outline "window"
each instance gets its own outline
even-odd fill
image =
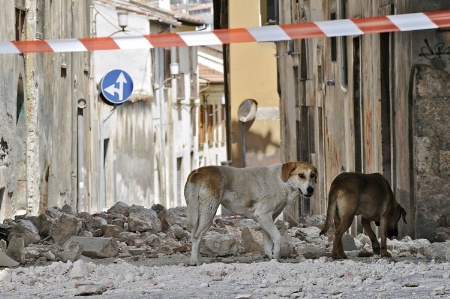
[[[330,38],[331,46],[331,60],[332,62],[336,62],[337,60],[337,39],[336,37],[332,37]],[[336,13],[331,13],[330,18],[330,20],[336,20]]]
[[[17,8],[16,6],[15,13],[15,23],[16,21],[15,28],[15,40],[17,41],[24,40],[25,38],[25,22],[26,10],[21,8]]]
[[[274,25],[278,24],[279,20],[279,15],[278,0],[261,0],[260,2],[261,20],[261,24],[264,25]]]

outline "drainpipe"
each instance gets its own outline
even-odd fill
[[[224,44],[222,47],[223,51],[223,56],[224,78],[224,92],[225,102],[226,134],[226,141],[227,157],[227,161],[231,162],[232,165],[232,146],[231,123],[231,104],[229,86],[229,73],[228,75],[229,70],[228,53],[229,45]]]
[[[159,168],[160,182],[159,180],[160,189],[159,187],[160,196],[159,200],[161,204],[165,205],[167,207],[166,184],[167,180],[166,175],[165,143],[164,142],[164,130],[163,126],[164,122],[163,109],[164,93],[163,95],[164,75],[164,60],[163,49],[159,48],[155,48],[155,83],[154,92],[157,105],[159,105],[159,137],[160,151],[158,160],[160,169]]]
[[[114,106],[108,114],[103,118],[102,119],[100,125],[100,141],[99,170],[100,181],[99,194],[99,201],[98,205],[99,209],[99,212],[102,212],[104,208],[104,200],[105,202],[104,193],[105,185],[104,164],[104,145],[103,130],[105,122],[109,119],[115,111],[116,109],[116,105],[114,105]]]
[[[168,175],[169,179],[168,190],[168,195],[169,199],[168,202],[176,204],[175,199],[175,195],[174,188],[177,184],[174,180],[174,174],[176,170],[174,164],[175,155],[174,154],[174,145],[173,120],[172,113],[173,105],[177,99],[177,78],[179,71],[179,67],[177,62],[176,49],[175,47],[171,47],[171,62],[170,66],[171,82],[171,91],[170,98],[168,98],[168,105],[167,109],[168,117],[168,138],[169,142],[168,153],[169,157],[168,162],[168,169],[169,167]],[[168,205],[167,208],[172,207],[172,205]]]
[[[77,169],[78,177],[78,197],[77,212],[84,212],[85,210],[84,174],[85,173],[84,158],[84,138],[85,140],[84,131],[84,116],[83,111],[87,105],[87,101],[84,99],[79,99],[77,103],[78,109],[78,151],[78,165]]]
[[[70,52],[70,77],[72,81],[71,107],[71,126],[72,130],[71,147],[72,149],[70,154],[71,158],[70,181],[70,187],[72,191],[70,194],[70,205],[73,211],[76,211],[77,207],[77,195],[74,190],[80,191],[77,188],[77,173],[78,169],[77,160],[77,116],[78,112],[77,103],[74,101],[77,97],[78,82],[77,75],[75,70],[77,62],[75,62],[76,56],[74,52]],[[76,19],[74,8],[75,3],[71,2],[70,11],[72,20]],[[72,21],[72,32],[70,33],[71,37],[76,37],[76,23]]]

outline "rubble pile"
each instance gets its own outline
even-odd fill
[[[445,294],[441,281],[417,282],[414,278],[437,277],[448,280],[448,262],[439,264],[434,260],[450,261],[450,241],[435,244],[423,239],[416,240],[406,237],[401,240],[388,240],[388,247],[394,259],[405,258],[404,262],[394,263],[373,255],[369,238],[362,234],[355,237],[345,235],[342,242],[350,260],[330,264],[328,256],[332,246],[332,231],[326,236],[318,235],[325,216],[302,216],[301,226],[291,227],[284,221],[277,220],[276,224],[282,236],[282,263],[264,259],[261,229],[258,223],[250,219],[218,217],[203,239],[200,250],[207,263],[197,267],[187,267],[191,247],[185,207],[167,209],[160,205],[155,205],[150,209],[118,202],[107,211],[99,214],[73,213],[68,206],[47,209],[44,214],[34,217],[27,216],[5,220],[0,226],[0,292],[5,298],[54,297],[86,296],[102,294],[118,298],[162,294],[200,298],[253,298],[251,292],[258,298],[273,295],[296,298],[312,294],[312,299],[324,293],[341,294],[343,281],[351,290],[361,285],[361,281],[372,281],[374,293],[380,289],[380,285],[391,283],[388,291],[395,295],[399,286],[427,286],[420,291],[430,294]],[[401,270],[402,278],[393,285],[389,275],[395,271]],[[339,279],[334,285],[328,279],[337,275]],[[367,266],[367,262],[378,269],[374,272]],[[385,280],[378,279],[381,272],[386,276]],[[410,261],[423,262],[420,267]],[[353,277],[358,271],[366,273]],[[356,257],[367,257],[366,261]],[[317,282],[327,280],[326,284]]]
[[[25,216],[14,220],[9,219],[0,224],[0,267],[10,267],[20,265],[38,265],[56,261],[75,262],[82,256],[96,259],[107,258],[124,258],[137,259],[143,257],[155,258],[167,255],[180,254],[188,255],[190,251],[190,234],[186,227],[187,222],[186,207],[179,207],[167,209],[161,205],[155,205],[150,209],[135,205],[130,206],[122,202],[118,202],[106,212],[95,214],[72,212],[68,205],[61,208],[51,207],[39,216]],[[259,224],[250,219],[227,218],[217,218],[211,228],[204,237],[200,249],[202,254],[212,257],[221,257],[243,255],[252,255],[263,258],[262,234]],[[277,219],[276,224],[282,235],[282,245],[281,254],[282,258],[314,259],[325,256],[330,251],[332,234],[321,236],[319,226],[324,221],[323,216],[311,216],[302,219],[302,227],[289,227],[286,222]],[[450,259],[448,243],[431,243],[425,239],[413,240],[408,236],[401,240],[389,240],[388,247],[394,257],[420,257]],[[350,257],[355,256],[367,257],[372,255],[371,243],[366,235],[361,234],[354,238],[349,235],[343,237],[344,247]]]

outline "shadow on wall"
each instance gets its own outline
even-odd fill
[[[267,126],[267,130],[262,134],[255,133],[254,128],[259,124],[254,121],[245,123],[245,152],[246,166],[265,166],[281,162],[280,149],[280,143],[273,140],[273,130],[277,128],[271,128]],[[233,166],[238,167],[242,167],[243,163],[242,134],[242,122],[232,121],[232,142],[234,147],[236,147],[233,151]]]

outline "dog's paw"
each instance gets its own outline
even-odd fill
[[[193,259],[191,259],[189,263],[189,266],[199,266],[203,263],[201,261]]]
[[[334,259],[346,259],[348,258],[346,254],[332,254],[331,258],[332,257]]]
[[[380,247],[379,246],[377,247],[378,246],[373,246],[372,249],[374,254],[380,255]]]

